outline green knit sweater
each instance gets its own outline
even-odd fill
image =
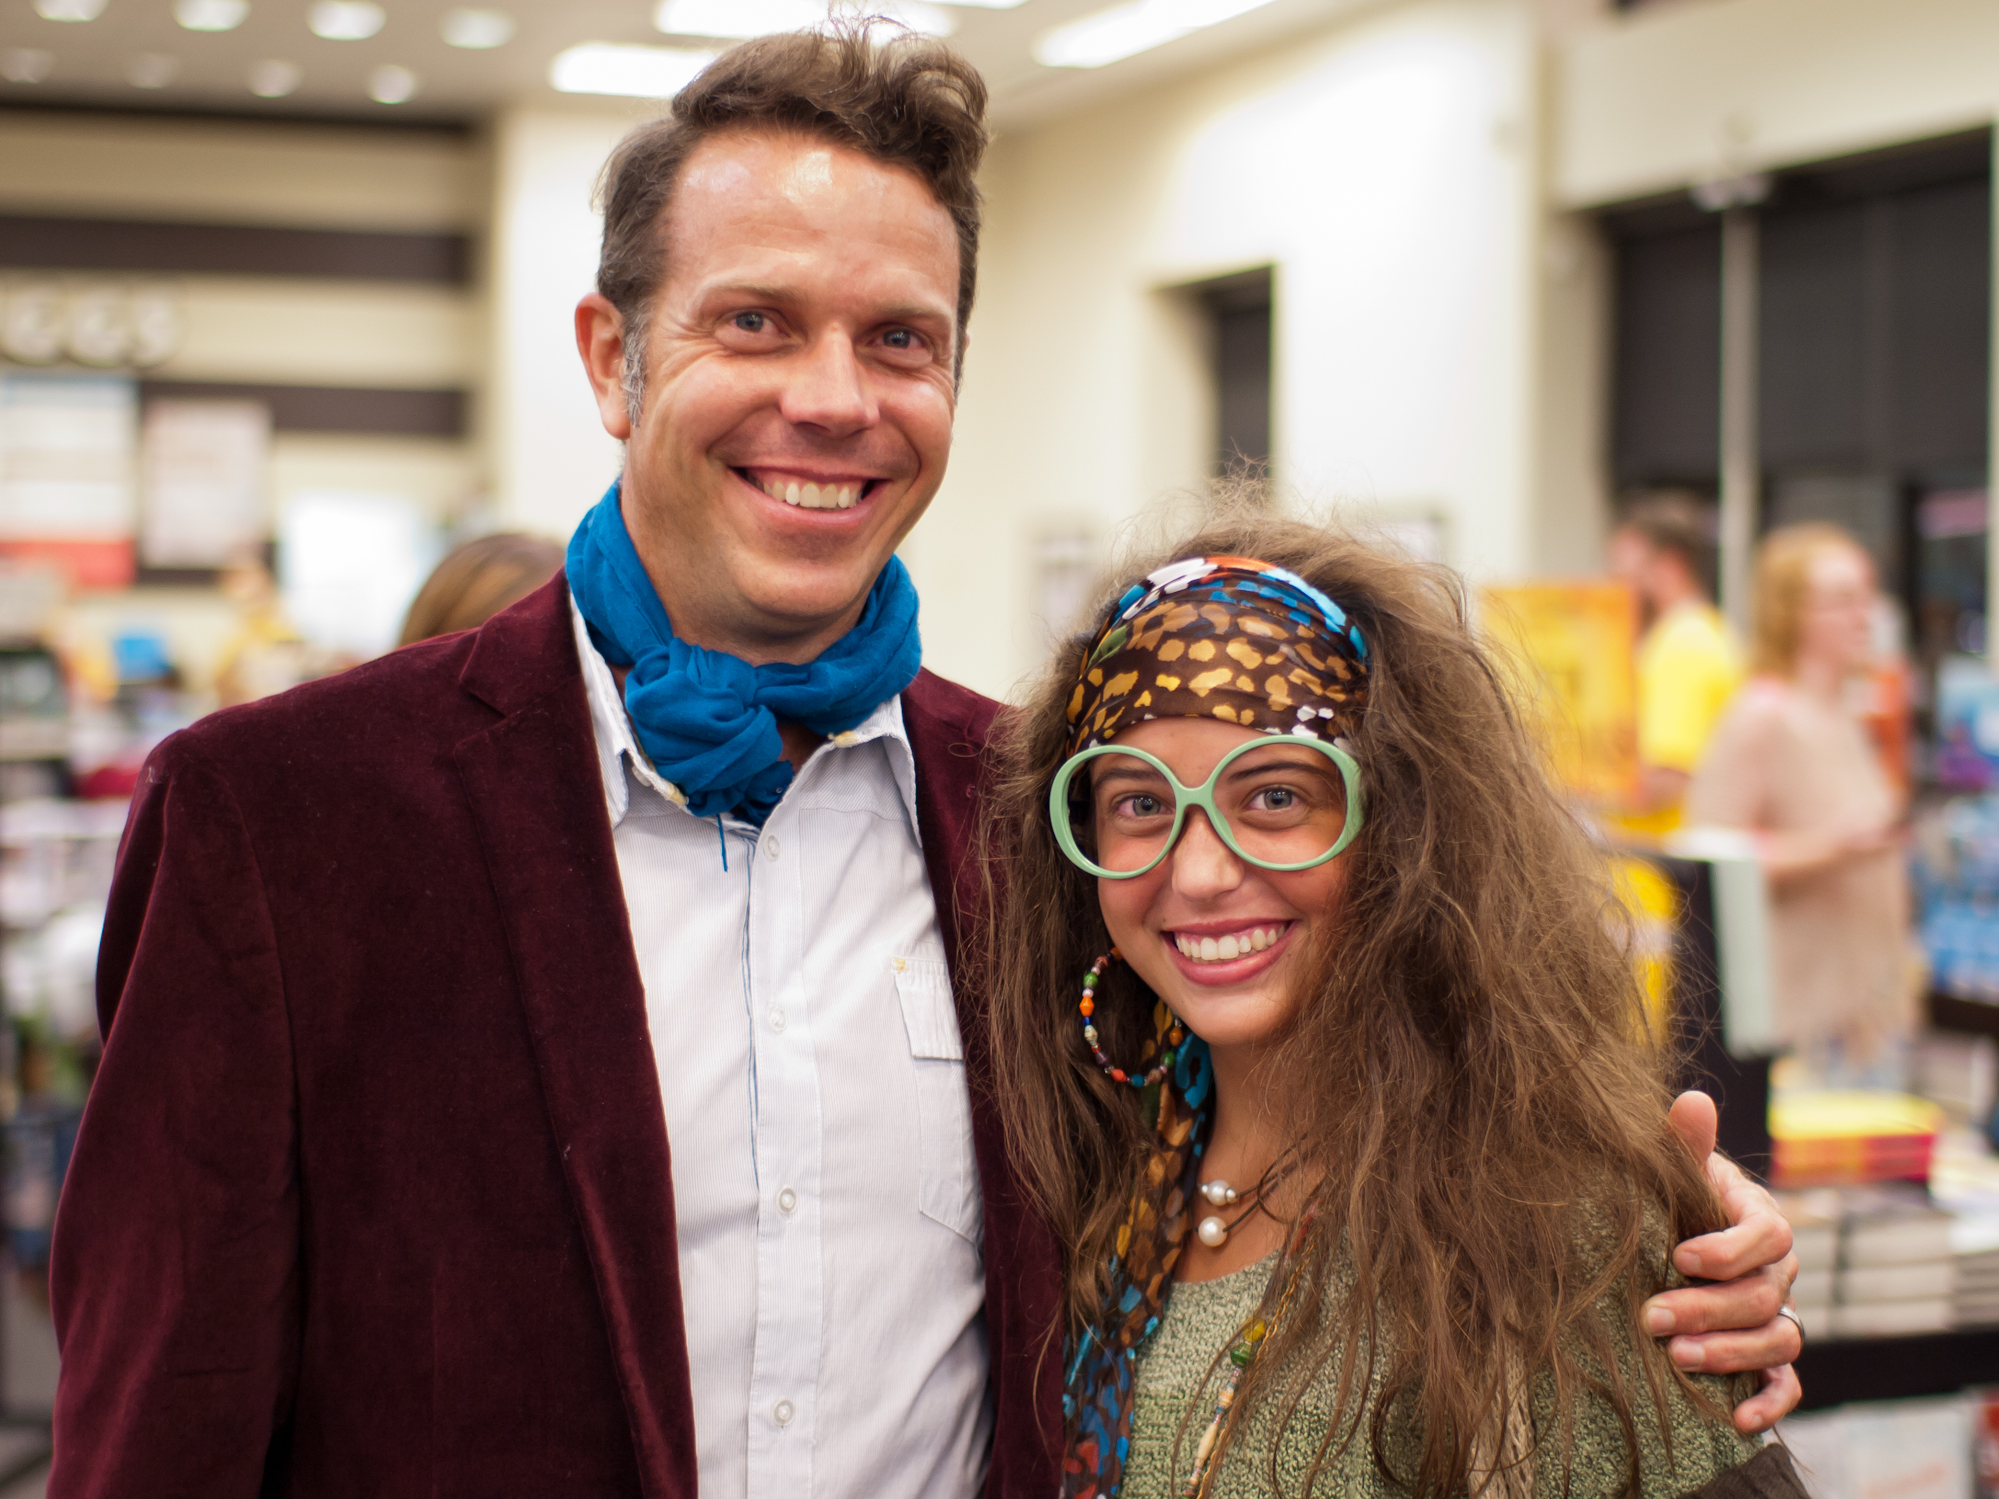
[[[1180,1499],[1199,1437],[1208,1425],[1223,1378],[1209,1372],[1216,1355],[1255,1314],[1275,1264],[1275,1258],[1213,1281],[1175,1284],[1157,1329],[1141,1350],[1136,1373],[1131,1445],[1121,1499]],[[1736,1432],[1728,1420],[1704,1415],[1669,1376],[1664,1378],[1672,1443],[1668,1458],[1624,1303],[1618,1296],[1604,1307],[1620,1369],[1633,1402],[1642,1499],[1664,1499],[1689,1493],[1756,1455],[1758,1444]],[[1583,1499],[1624,1494],[1628,1471],[1624,1434],[1609,1403],[1589,1393],[1575,1397],[1573,1439],[1565,1476],[1564,1447],[1557,1428],[1552,1374],[1544,1370],[1533,1384],[1530,1405],[1535,1431],[1543,1435],[1533,1461],[1532,1494]],[[1261,1401],[1231,1440],[1207,1491],[1209,1499],[1246,1499],[1272,1494],[1268,1467],[1278,1415]],[[1382,1477],[1367,1436],[1381,1391],[1378,1378],[1368,1391],[1356,1439],[1321,1468],[1311,1493],[1341,1499],[1401,1499],[1406,1490]],[[1303,1484],[1333,1417],[1333,1379],[1309,1389],[1276,1443],[1278,1492],[1290,1498],[1304,1493]],[[1411,1421],[1389,1422],[1386,1452],[1395,1471],[1413,1474],[1422,1437]],[[1666,1272],[1664,1225],[1647,1215],[1645,1253],[1664,1284],[1685,1282]],[[1719,1411],[1730,1411],[1742,1392],[1728,1379],[1709,1376],[1695,1380]],[[1174,1444],[1189,1410],[1178,1463],[1173,1461]]]

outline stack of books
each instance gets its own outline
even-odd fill
[[[1902,1180],[1926,1181],[1943,1114],[1935,1103],[1893,1092],[1828,1091],[1785,1092],[1772,1101],[1769,1114],[1773,1151],[1773,1181],[1780,1187],[1794,1189]]]
[[[1794,1248],[1800,1267],[1793,1295],[1808,1338],[1849,1338],[1901,1336],[1999,1324],[1999,1218],[1957,1216],[1933,1203],[1920,1186],[1899,1183],[1782,1194],[1779,1201],[1794,1230]]]
[[[1931,1204],[1923,1190],[1905,1186],[1848,1189],[1843,1195],[1843,1220],[1830,1325],[1833,1336],[1849,1338],[1906,1335],[1947,1330],[1952,1326],[1956,1268],[1951,1239],[1953,1216]]]

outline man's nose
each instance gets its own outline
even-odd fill
[[[1243,863],[1218,836],[1205,814],[1197,809],[1190,809],[1180,838],[1171,855],[1173,889],[1179,894],[1190,899],[1208,899],[1229,893],[1241,884],[1244,874]]]
[[[780,404],[781,413],[791,424],[816,428],[835,436],[847,436],[874,425],[879,416],[878,405],[870,389],[866,371],[850,339],[843,332],[828,331],[809,344],[791,364]]]

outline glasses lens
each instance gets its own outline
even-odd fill
[[[1095,757],[1087,766],[1090,782],[1088,836],[1084,842],[1085,850],[1100,868],[1117,874],[1142,870],[1162,855],[1173,826],[1176,802],[1174,788],[1156,767],[1134,756],[1112,753]]]
[[[1345,827],[1347,814],[1345,786],[1339,767],[1331,757],[1308,744],[1277,740],[1238,756],[1225,767],[1213,797],[1243,853],[1271,866],[1303,864],[1326,855],[1337,843]]]

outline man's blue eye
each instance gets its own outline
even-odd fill
[[[763,331],[766,320],[763,314],[756,312],[742,312],[735,315],[733,322],[740,330],[754,333]]]
[[[915,338],[909,329],[894,329],[885,335],[885,341],[890,347],[898,349],[906,349],[914,346]]]

